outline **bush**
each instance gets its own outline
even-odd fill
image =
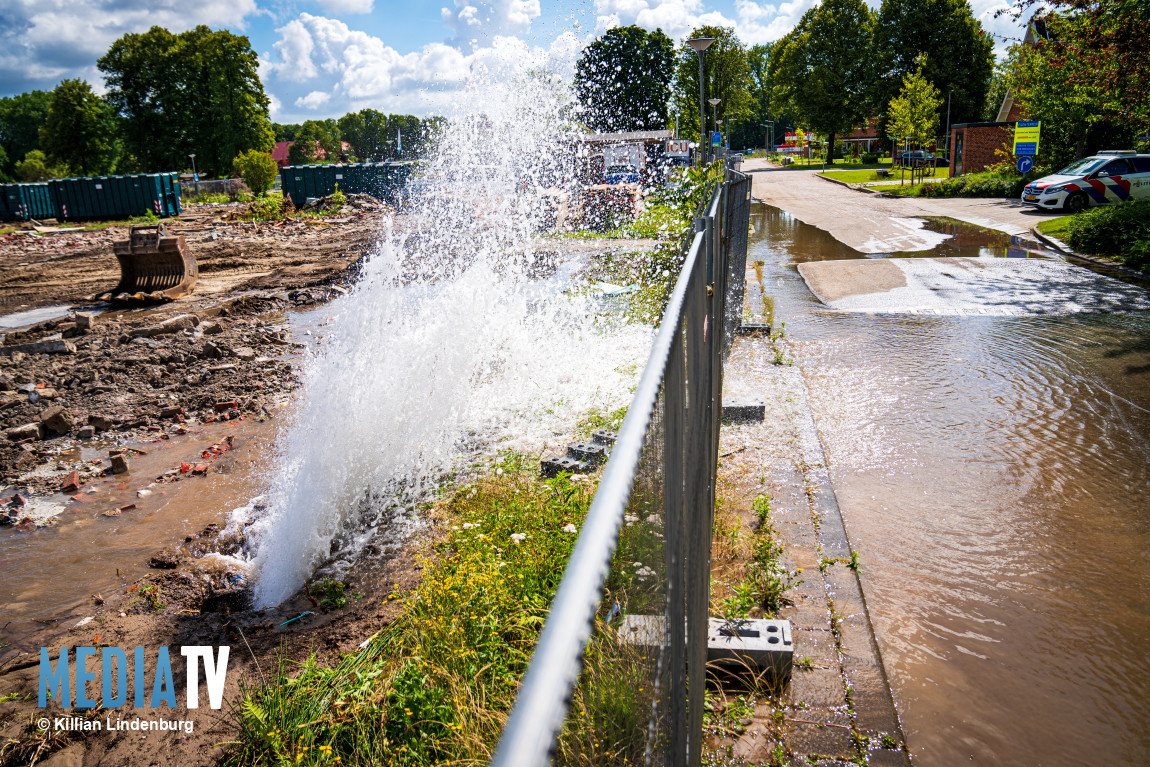
[[[50,161],[43,151],[33,150],[26,154],[25,159],[15,164],[15,172],[23,182],[41,182],[53,179],[69,177],[70,173],[66,165]]]
[[[1026,182],[1022,177],[996,174],[969,174],[926,185],[921,189],[921,197],[1019,197]]]
[[[869,152],[861,154],[860,160],[862,164],[878,164],[879,160],[879,155],[876,153],[872,153]]]
[[[273,195],[252,200],[247,214],[241,217],[250,220],[269,221],[282,219],[284,215],[284,197]]]
[[[252,149],[238,155],[233,162],[235,172],[242,177],[246,185],[254,192],[257,197],[263,196],[274,182],[278,172],[278,167],[271,154]]]
[[[1128,265],[1145,270],[1150,264],[1150,201],[1137,201],[1092,208],[1075,215],[1071,220],[1069,226],[1068,244],[1074,249],[1086,253],[1110,256],[1120,258]]]

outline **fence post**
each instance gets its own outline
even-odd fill
[[[685,578],[684,503],[684,430],[686,419],[686,393],[683,320],[681,315],[675,323],[675,339],[671,348],[663,381],[664,401],[664,539],[667,579],[667,624],[670,666],[668,700],[669,749],[667,767],[684,767],[687,763],[688,724],[686,700],[687,687],[686,680],[687,657],[686,652]]]

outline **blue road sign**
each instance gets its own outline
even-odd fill
[[[1021,173],[1027,173],[1033,168],[1034,162],[1033,156],[1025,155],[1018,157],[1016,164],[1017,170]]]

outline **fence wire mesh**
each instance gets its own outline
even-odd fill
[[[718,184],[683,242],[683,266],[669,298],[653,347],[558,591],[492,764],[507,767],[539,765],[697,765],[701,763],[711,548],[723,360],[741,316],[750,194],[749,177],[729,171],[725,182]]]

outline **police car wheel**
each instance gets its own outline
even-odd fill
[[[1080,192],[1075,192],[1068,196],[1063,205],[1063,208],[1067,213],[1074,214],[1081,212],[1086,206],[1087,201],[1085,195]]]

